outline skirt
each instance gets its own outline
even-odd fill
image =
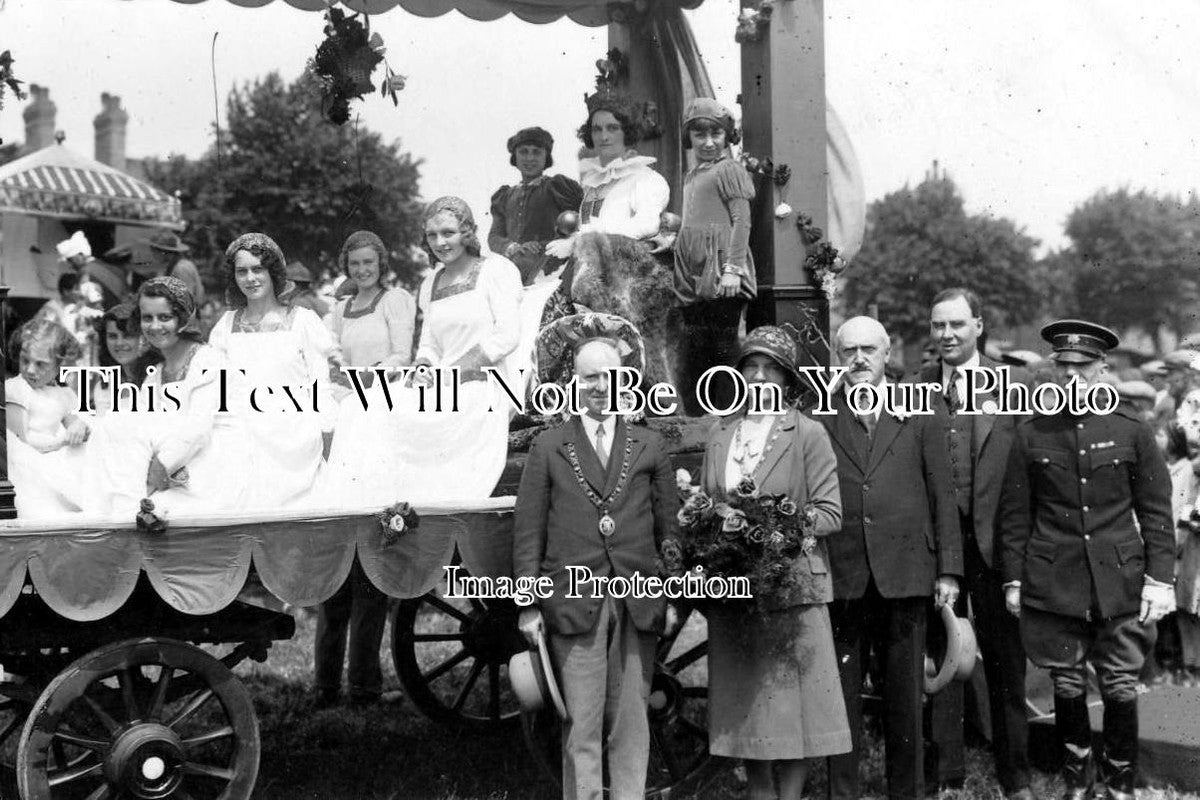
[[[803,605],[768,613],[749,610],[714,609],[708,614],[709,716],[710,753],[720,756],[759,760],[804,759],[851,752],[852,744],[837,667],[831,624],[826,605]]]

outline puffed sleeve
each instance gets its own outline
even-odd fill
[[[507,258],[493,256],[484,266],[479,279],[484,283],[487,301],[491,312],[493,324],[490,334],[484,337],[479,344],[485,362],[489,365],[496,365],[517,347],[520,337],[520,303],[523,290],[520,273],[516,266]]]
[[[514,242],[508,238],[507,217],[505,208],[511,187],[506,185],[501,187],[492,195],[490,211],[492,218],[492,223],[487,241],[490,249],[497,254],[504,255],[507,247]]]
[[[220,404],[220,371],[228,366],[224,355],[213,347],[203,346],[193,356],[186,376],[173,390],[182,404],[178,424],[172,426],[169,434],[160,444],[156,455],[168,474],[172,474],[188,464],[210,441],[215,418]]]
[[[416,356],[416,360],[435,365],[440,365],[442,355],[440,345],[432,333],[432,327],[429,323],[429,312],[431,304],[432,288],[437,275],[443,270],[439,267],[426,276],[418,291],[417,304],[423,320]]]
[[[315,381],[317,385],[317,400],[322,430],[327,432],[333,429],[337,412],[336,403],[331,392],[329,364],[338,352],[332,334],[315,312],[303,307],[295,307],[294,312],[293,328],[299,331],[301,354],[305,364],[306,372],[305,383],[310,385]]]
[[[416,317],[416,304],[411,294],[400,288],[387,289],[380,303],[380,310],[383,315],[388,331],[389,339],[389,357],[383,360],[383,365],[391,367],[406,366],[412,362],[414,332]]]
[[[344,357],[341,345],[341,341],[344,321],[344,312],[351,298],[342,298],[333,303],[330,310],[323,319],[323,323],[330,334],[334,348],[330,357],[334,364],[340,366],[344,364]]]
[[[226,311],[217,321],[209,333],[208,344],[228,356],[229,348],[229,340],[232,330],[232,320],[235,312],[231,311]]]
[[[565,175],[553,175],[548,182],[548,190],[554,205],[559,213],[566,211],[578,211],[582,203],[583,189],[579,182]]]
[[[727,263],[741,267],[746,267],[751,224],[751,215],[750,202],[755,196],[754,186],[748,173],[740,163],[732,159],[725,159],[717,166],[716,179],[718,192],[727,208],[731,219],[732,226],[728,243],[726,259]]]
[[[648,239],[657,234],[660,227],[660,216],[669,204],[670,189],[665,179],[650,167],[646,167],[623,179],[632,182],[627,191],[631,214],[627,217],[596,218],[580,229],[585,232],[595,232],[620,235],[635,239]],[[605,202],[612,202],[611,195]]]
[[[6,404],[19,406],[28,409],[30,401],[29,394],[30,385],[18,376],[5,379],[5,398]]]

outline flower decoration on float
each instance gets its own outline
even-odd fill
[[[414,534],[419,527],[420,517],[408,502],[398,502],[380,511],[377,516],[381,529],[382,534],[383,546],[388,547],[396,543],[400,538]]]
[[[818,285],[828,298],[832,299],[837,293],[836,279],[848,266],[835,247],[824,238],[824,232],[814,224],[811,216],[800,212],[797,216],[797,227],[806,250],[805,265]]]
[[[349,100],[358,99],[376,90],[372,75],[382,61],[386,74],[379,86],[380,96],[389,97],[398,105],[398,92],[405,88],[406,77],[392,70],[384,57],[387,50],[379,33],[369,33],[369,16],[362,14],[365,24],[358,20],[359,14],[348,16],[341,10],[331,6],[326,12],[325,38],[318,47],[315,56],[307,63],[307,70],[318,80],[322,95],[322,112],[334,124],[344,124],[349,118]]]
[[[138,530],[157,535],[165,534],[168,528],[166,521],[155,513],[155,504],[148,498],[144,498],[140,501],[139,510],[135,519],[136,526]]]
[[[744,152],[740,158],[744,167],[751,175],[758,175],[770,179],[777,187],[783,187],[790,181],[791,169],[786,163],[777,165],[768,157],[757,157]]]
[[[684,470],[677,470],[675,479],[683,505],[676,517],[680,528],[679,536],[666,536],[659,547],[658,565],[662,574],[669,576],[693,572],[698,575],[748,578],[751,594],[761,610],[768,609],[798,588],[791,566],[792,559],[813,553],[817,544],[815,507],[810,502],[801,506],[788,495],[763,493],[752,477],[745,477],[722,499],[715,498],[690,482],[691,476]],[[743,600],[714,600],[709,602],[751,602]]]
[[[773,11],[773,3],[769,0],[764,0],[755,7],[750,7],[742,9],[739,15],[734,37],[736,42],[743,45],[761,41],[764,33],[770,23]]]
[[[6,89],[12,92],[16,99],[21,100],[26,99],[26,95],[21,88],[22,81],[16,78],[12,68],[14,60],[9,49],[0,53],[0,108],[2,108]]]

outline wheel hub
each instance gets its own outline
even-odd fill
[[[677,678],[664,672],[656,671],[652,679],[649,701],[649,713],[652,719],[663,721],[671,719],[676,715],[684,699],[682,684]]]
[[[183,777],[182,768],[185,758],[183,746],[177,734],[166,726],[156,723],[137,723],[121,732],[117,737],[105,760],[105,773],[110,783],[118,784],[139,800],[159,800],[170,796],[178,787]]]

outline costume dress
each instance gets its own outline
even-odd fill
[[[435,387],[420,389],[397,382],[372,385],[361,399],[356,392],[341,402],[323,495],[329,503],[363,508],[382,507],[402,499],[423,502],[489,497],[503,469],[507,454],[507,435],[511,406],[503,390],[477,370],[465,370],[459,378],[457,411],[451,410],[453,391],[446,371],[439,412]],[[416,358],[447,369],[472,352],[480,353],[482,366],[497,366],[506,372],[519,340],[522,287],[518,270],[507,258],[494,255],[481,258],[462,282],[447,286],[442,265],[423,280],[417,300],[424,319]],[[393,404],[390,411],[386,404],[385,389]]]
[[[83,467],[84,447],[63,445],[66,433],[63,418],[77,411],[78,401],[74,392],[66,386],[50,385],[35,389],[21,375],[5,380],[6,403],[24,408],[27,422],[26,441],[8,431],[6,437],[9,478],[14,485],[17,516],[22,519],[45,518],[80,510],[79,486]],[[38,448],[60,445],[47,453]]]
[[[232,399],[245,391],[220,349],[198,344],[180,375],[164,375],[162,364],[144,380],[141,402],[152,392],[156,394],[156,410],[148,410],[143,401],[138,411],[112,411],[96,418],[87,446],[83,506],[85,512],[118,516],[133,520],[146,493],[147,473],[152,457],[157,457],[169,475],[177,476],[177,484],[150,495],[159,516],[188,515],[239,510],[262,505],[257,498],[274,480],[271,475],[254,472],[254,443],[248,428],[262,421],[233,413],[218,413],[221,399],[220,376],[224,369],[229,383],[227,394]],[[179,405],[165,400],[169,396],[177,399]]]
[[[231,370],[245,370],[245,392],[229,398],[229,410],[243,418],[253,450],[252,473],[266,479],[255,490],[254,506],[265,508],[285,508],[307,499],[315,486],[323,458],[322,429],[331,429],[336,412],[329,390],[329,359],[335,346],[327,328],[313,311],[298,307],[289,307],[281,324],[269,328],[244,323],[244,309],[225,312],[213,327],[208,343],[224,355]],[[301,412],[282,392],[281,387],[290,387]],[[250,405],[248,391],[256,387],[257,412]],[[317,388],[317,410],[312,408],[314,383]],[[269,396],[264,387],[272,387]]]
[[[555,223],[560,212],[579,210],[583,194],[581,186],[577,181],[561,175],[543,176],[512,186],[502,186],[491,197],[492,224],[488,237],[488,246],[495,253],[503,255],[510,244],[537,244],[536,252],[515,254],[512,259],[520,271],[524,285],[531,284],[546,260],[543,249],[546,243],[556,238]]]
[[[702,484],[715,500],[747,475],[754,478],[762,494],[787,494],[801,508],[811,501],[817,513],[817,544],[811,554],[797,556],[792,566],[793,581],[785,596],[771,600],[764,611],[754,606],[715,605],[707,609],[709,689],[708,707],[710,752],[720,756],[768,760],[811,758],[849,752],[851,740],[836,661],[830,617],[826,605],[832,596],[823,537],[840,530],[841,514],[835,455],[822,426],[793,410],[781,417],[731,417],[716,424],[705,455]]]
[[[742,310],[756,289],[755,269],[748,246],[750,230],[750,202],[756,193],[749,175],[740,163],[727,156],[713,162],[701,162],[684,177],[682,225],[676,240],[674,252],[674,288],[682,311],[687,334],[683,341],[683,386],[676,387],[686,411],[694,416],[704,413],[696,399],[695,386],[704,371],[716,365],[730,366],[738,348],[738,331]],[[740,267],[744,273],[741,293],[735,298],[716,297],[715,293],[725,264]],[[713,401],[719,408],[731,406],[735,389],[732,380],[712,382]]]
[[[355,297],[351,296],[336,303],[325,321],[342,353],[343,361],[346,365],[367,368],[394,355],[403,356],[405,365],[411,360],[416,316],[416,304],[409,292],[398,288],[390,288],[380,291],[365,309],[352,310],[350,305]]]

